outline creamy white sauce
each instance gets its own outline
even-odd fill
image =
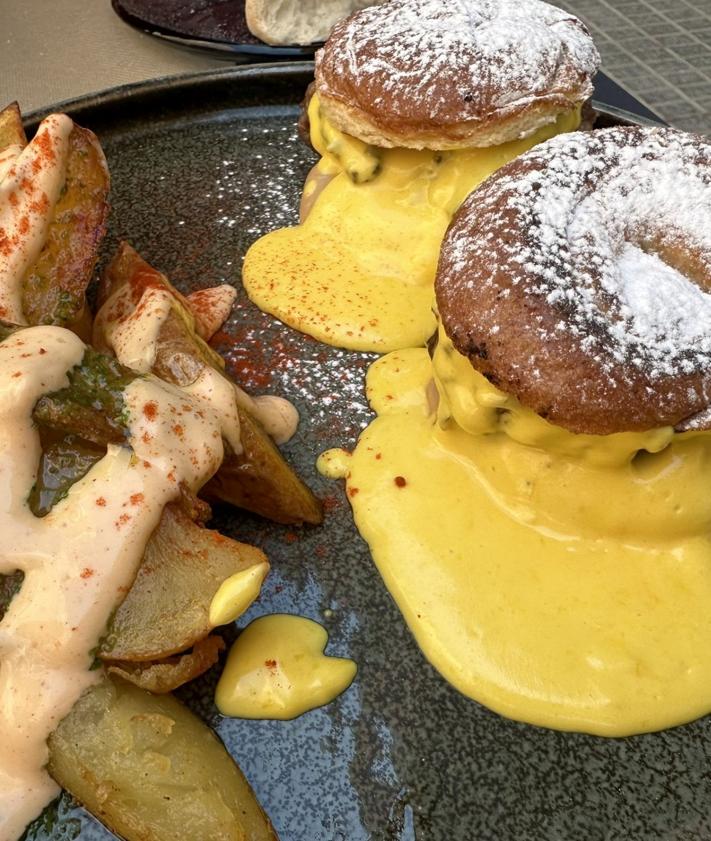
[[[242,452],[238,406],[248,411],[261,422],[268,434],[279,444],[284,443],[292,437],[298,425],[299,415],[295,407],[285,398],[268,395],[253,398],[214,368],[206,366],[194,383],[182,387],[185,392],[217,409],[220,419],[223,436],[237,455]]]
[[[236,386],[238,393],[238,401],[243,394],[249,401],[248,409],[262,424],[267,432],[274,440],[278,444],[286,443],[295,434],[299,421],[299,413],[295,406],[285,398],[271,395],[263,395],[252,398]]]
[[[26,500],[35,480],[40,452],[39,437],[30,415],[39,396],[67,385],[66,372],[81,361],[86,346],[72,333],[58,327],[32,327],[0,343],[0,531],[4,535],[0,551],[0,572],[25,571],[25,579],[0,625],[0,840],[15,840],[59,791],[46,772],[47,737],[99,673],[90,670],[92,651],[104,631],[109,616],[132,581],[146,544],[166,503],[177,495],[180,481],[196,490],[215,473],[223,457],[222,435],[217,413],[178,389],[150,376],[133,381],[125,391],[131,447],[110,446],[107,454],[44,519],[34,517]]]
[[[206,365],[194,383],[182,387],[182,390],[216,410],[219,416],[222,435],[229,443],[234,452],[238,454],[242,452],[242,446],[240,432],[240,423],[237,411],[237,403],[234,385],[213,368]]]
[[[173,295],[167,290],[151,286],[144,290],[138,303],[134,303],[131,283],[125,283],[109,298],[97,315],[95,327],[103,333],[103,339],[123,365],[141,373],[149,372],[155,362],[160,330],[170,311]],[[253,398],[217,370],[207,366],[194,383],[182,387],[185,392],[203,400],[216,410],[220,417],[223,436],[237,455],[242,452],[238,406],[248,411],[259,420],[269,435],[279,444],[286,443],[295,433],[299,420],[298,410],[285,398],[268,395]],[[205,292],[218,292],[222,286]],[[189,296],[185,301],[190,306],[191,300]]]
[[[131,300],[131,288],[127,283],[116,291],[97,315],[95,325],[103,331],[105,341],[114,351],[122,364],[139,373],[149,373],[155,363],[158,337],[162,326],[170,313],[173,297],[167,290],[154,287],[150,287],[144,291],[136,307]]]
[[[65,115],[54,114],[43,120],[33,140],[18,155],[16,146],[11,147],[0,161],[0,317],[18,324],[26,324],[22,308],[22,279],[39,254],[47,236],[48,225],[65,180],[70,135],[74,122]]]
[[[14,144],[7,147],[0,152],[0,182],[4,179],[7,173],[14,163],[15,161],[22,151],[22,146],[18,144]]]

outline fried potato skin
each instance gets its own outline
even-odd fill
[[[24,573],[19,571],[6,575],[0,575],[0,621],[3,618],[13,598],[19,591],[24,579]]]
[[[258,513],[270,520],[283,524],[299,524],[304,522],[316,525],[323,521],[323,512],[319,501],[291,470],[277,469],[277,461],[284,463],[281,455],[274,444],[256,419],[240,407],[238,411],[243,452],[239,454],[228,453],[216,475],[204,487],[202,493],[209,500],[217,500]]]
[[[33,419],[38,426],[50,429],[55,433],[72,434],[103,448],[109,443],[123,444],[129,438],[124,416],[125,405],[123,391],[136,377],[135,373],[120,365],[115,358],[87,348],[81,364],[68,373],[69,384],[63,389],[41,396],[33,410]]]
[[[119,679],[107,679],[87,691],[49,739],[49,771],[53,778],[104,824],[128,841],[277,841],[276,834],[244,776],[210,728],[170,695],[155,696]]]
[[[64,326],[74,330],[83,338],[88,338],[90,318],[86,306],[85,292],[93,274],[100,246],[106,231],[108,215],[109,172],[104,155],[98,140],[92,132],[75,124],[69,138],[69,150],[64,187],[50,220],[46,242],[39,256],[23,277],[23,311],[29,325],[49,324]]]
[[[133,663],[125,661],[111,662],[106,665],[108,673],[119,677],[155,694],[166,694],[203,674],[217,662],[220,652],[226,647],[220,636],[211,635],[196,643],[190,652],[148,663]]]
[[[9,146],[18,145],[23,147],[27,144],[27,140],[22,123],[21,113],[17,102],[12,102],[0,112],[0,153]]]
[[[216,532],[196,525],[178,505],[167,505],[158,527],[148,543],[143,560],[131,589],[111,620],[107,634],[99,650],[99,657],[106,661],[148,662],[162,659],[184,651],[208,636],[213,627],[209,619],[210,605],[215,594],[223,582],[232,575],[249,567],[268,562],[264,553],[250,545],[239,543]]]

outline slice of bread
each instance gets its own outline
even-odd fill
[[[382,0],[246,0],[245,7],[247,24],[251,32],[262,41],[270,45],[308,44],[326,40],[334,24],[354,11],[382,2]]]

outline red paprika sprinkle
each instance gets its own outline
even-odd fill
[[[157,413],[158,408],[157,404],[153,401],[149,401],[144,405],[143,410],[144,416],[149,420],[155,420]]]

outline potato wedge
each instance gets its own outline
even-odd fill
[[[12,102],[0,112],[0,153],[10,146],[17,145],[23,147],[27,144],[27,140],[22,123],[21,113],[17,102]]]
[[[276,834],[245,778],[214,733],[171,695],[155,696],[119,679],[108,679],[86,692],[50,738],[48,770],[55,780],[110,829],[128,841],[275,841]]]
[[[205,365],[211,365],[222,372],[225,361],[205,342],[197,337],[197,328],[194,316],[188,301],[170,282],[167,277],[152,267],[127,242],[122,242],[118,250],[104,271],[99,285],[97,301],[99,308],[95,317],[92,344],[103,352],[112,353],[113,349],[109,336],[111,326],[117,321],[126,321],[132,318],[145,293],[154,289],[166,293],[171,297],[172,306],[170,314],[161,326],[156,349],[156,362],[158,366],[165,365],[165,369],[153,370],[157,375],[177,385],[191,385]],[[187,367],[172,368],[170,358],[176,354],[186,357]],[[108,298],[112,298],[111,306],[106,306]]]
[[[124,661],[110,662],[107,666],[107,672],[155,694],[166,694],[201,675],[217,662],[220,653],[225,647],[224,641],[218,636],[213,635],[199,641],[190,652],[174,657],[147,663],[133,663]]]
[[[196,332],[203,340],[208,341],[215,334],[228,318],[232,310],[237,294],[236,289],[227,283],[220,286],[198,290],[187,295],[186,300],[195,319]]]
[[[174,289],[166,277],[151,267],[128,244],[123,243],[104,274],[101,295],[106,302],[97,315],[94,330],[94,343],[96,347],[111,348],[108,336],[111,323],[116,319],[130,317],[145,289],[158,286],[170,292],[173,298],[172,310],[159,331],[153,372],[162,378],[179,386],[185,386],[194,382],[205,366],[210,365],[223,373],[224,361],[200,338],[188,301]],[[239,455],[228,455],[207,492],[210,498],[219,499],[281,523],[290,524],[307,522],[317,524],[324,518],[320,502],[290,468],[259,422],[248,409],[240,405],[239,412],[243,453]],[[118,296],[124,287],[131,289],[131,295]]]
[[[213,598],[226,579],[245,569],[258,566],[262,568],[259,584],[269,568],[265,555],[256,548],[239,543],[195,524],[210,517],[209,506],[181,488],[182,496],[166,508],[146,548],[143,560],[131,590],[114,616],[99,655],[113,661],[146,662],[164,659],[194,646],[206,637],[217,623],[210,622],[210,608]],[[125,442],[123,388],[137,376],[115,360],[88,348],[81,363],[69,373],[69,386],[39,399],[33,413],[43,447],[37,480],[29,498],[30,508],[36,516],[44,516],[104,454],[107,442]],[[198,663],[207,668],[204,657],[186,660],[181,671],[173,670],[175,676],[197,674]]]
[[[259,514],[275,522],[288,524],[305,522],[318,525],[323,519],[321,505],[304,483],[289,469],[283,469],[284,462],[277,448],[256,419],[240,407],[238,411],[243,452],[239,454],[227,453],[220,468],[213,478],[206,484],[201,493],[208,500],[227,502],[233,505]]]
[[[69,137],[69,150],[64,187],[52,214],[45,243],[39,256],[23,277],[23,311],[29,325],[50,324],[65,326],[76,331],[84,338],[88,337],[90,317],[86,304],[85,291],[91,279],[98,256],[99,247],[106,231],[108,212],[109,173],[104,155],[98,140],[92,132],[75,125]]]
[[[211,366],[222,372],[224,368],[224,360],[193,332],[194,322],[185,309],[174,305],[159,331],[156,357],[152,372],[162,379],[179,386],[192,385],[206,366]]]
[[[236,542],[216,532],[196,525],[177,505],[167,505],[159,526],[152,536],[132,588],[110,622],[108,632],[99,649],[99,657],[106,661],[142,662],[160,660],[186,650],[207,636],[214,627],[210,621],[210,608],[213,598],[224,581],[236,573],[257,565],[268,564],[266,557],[258,548]]]

